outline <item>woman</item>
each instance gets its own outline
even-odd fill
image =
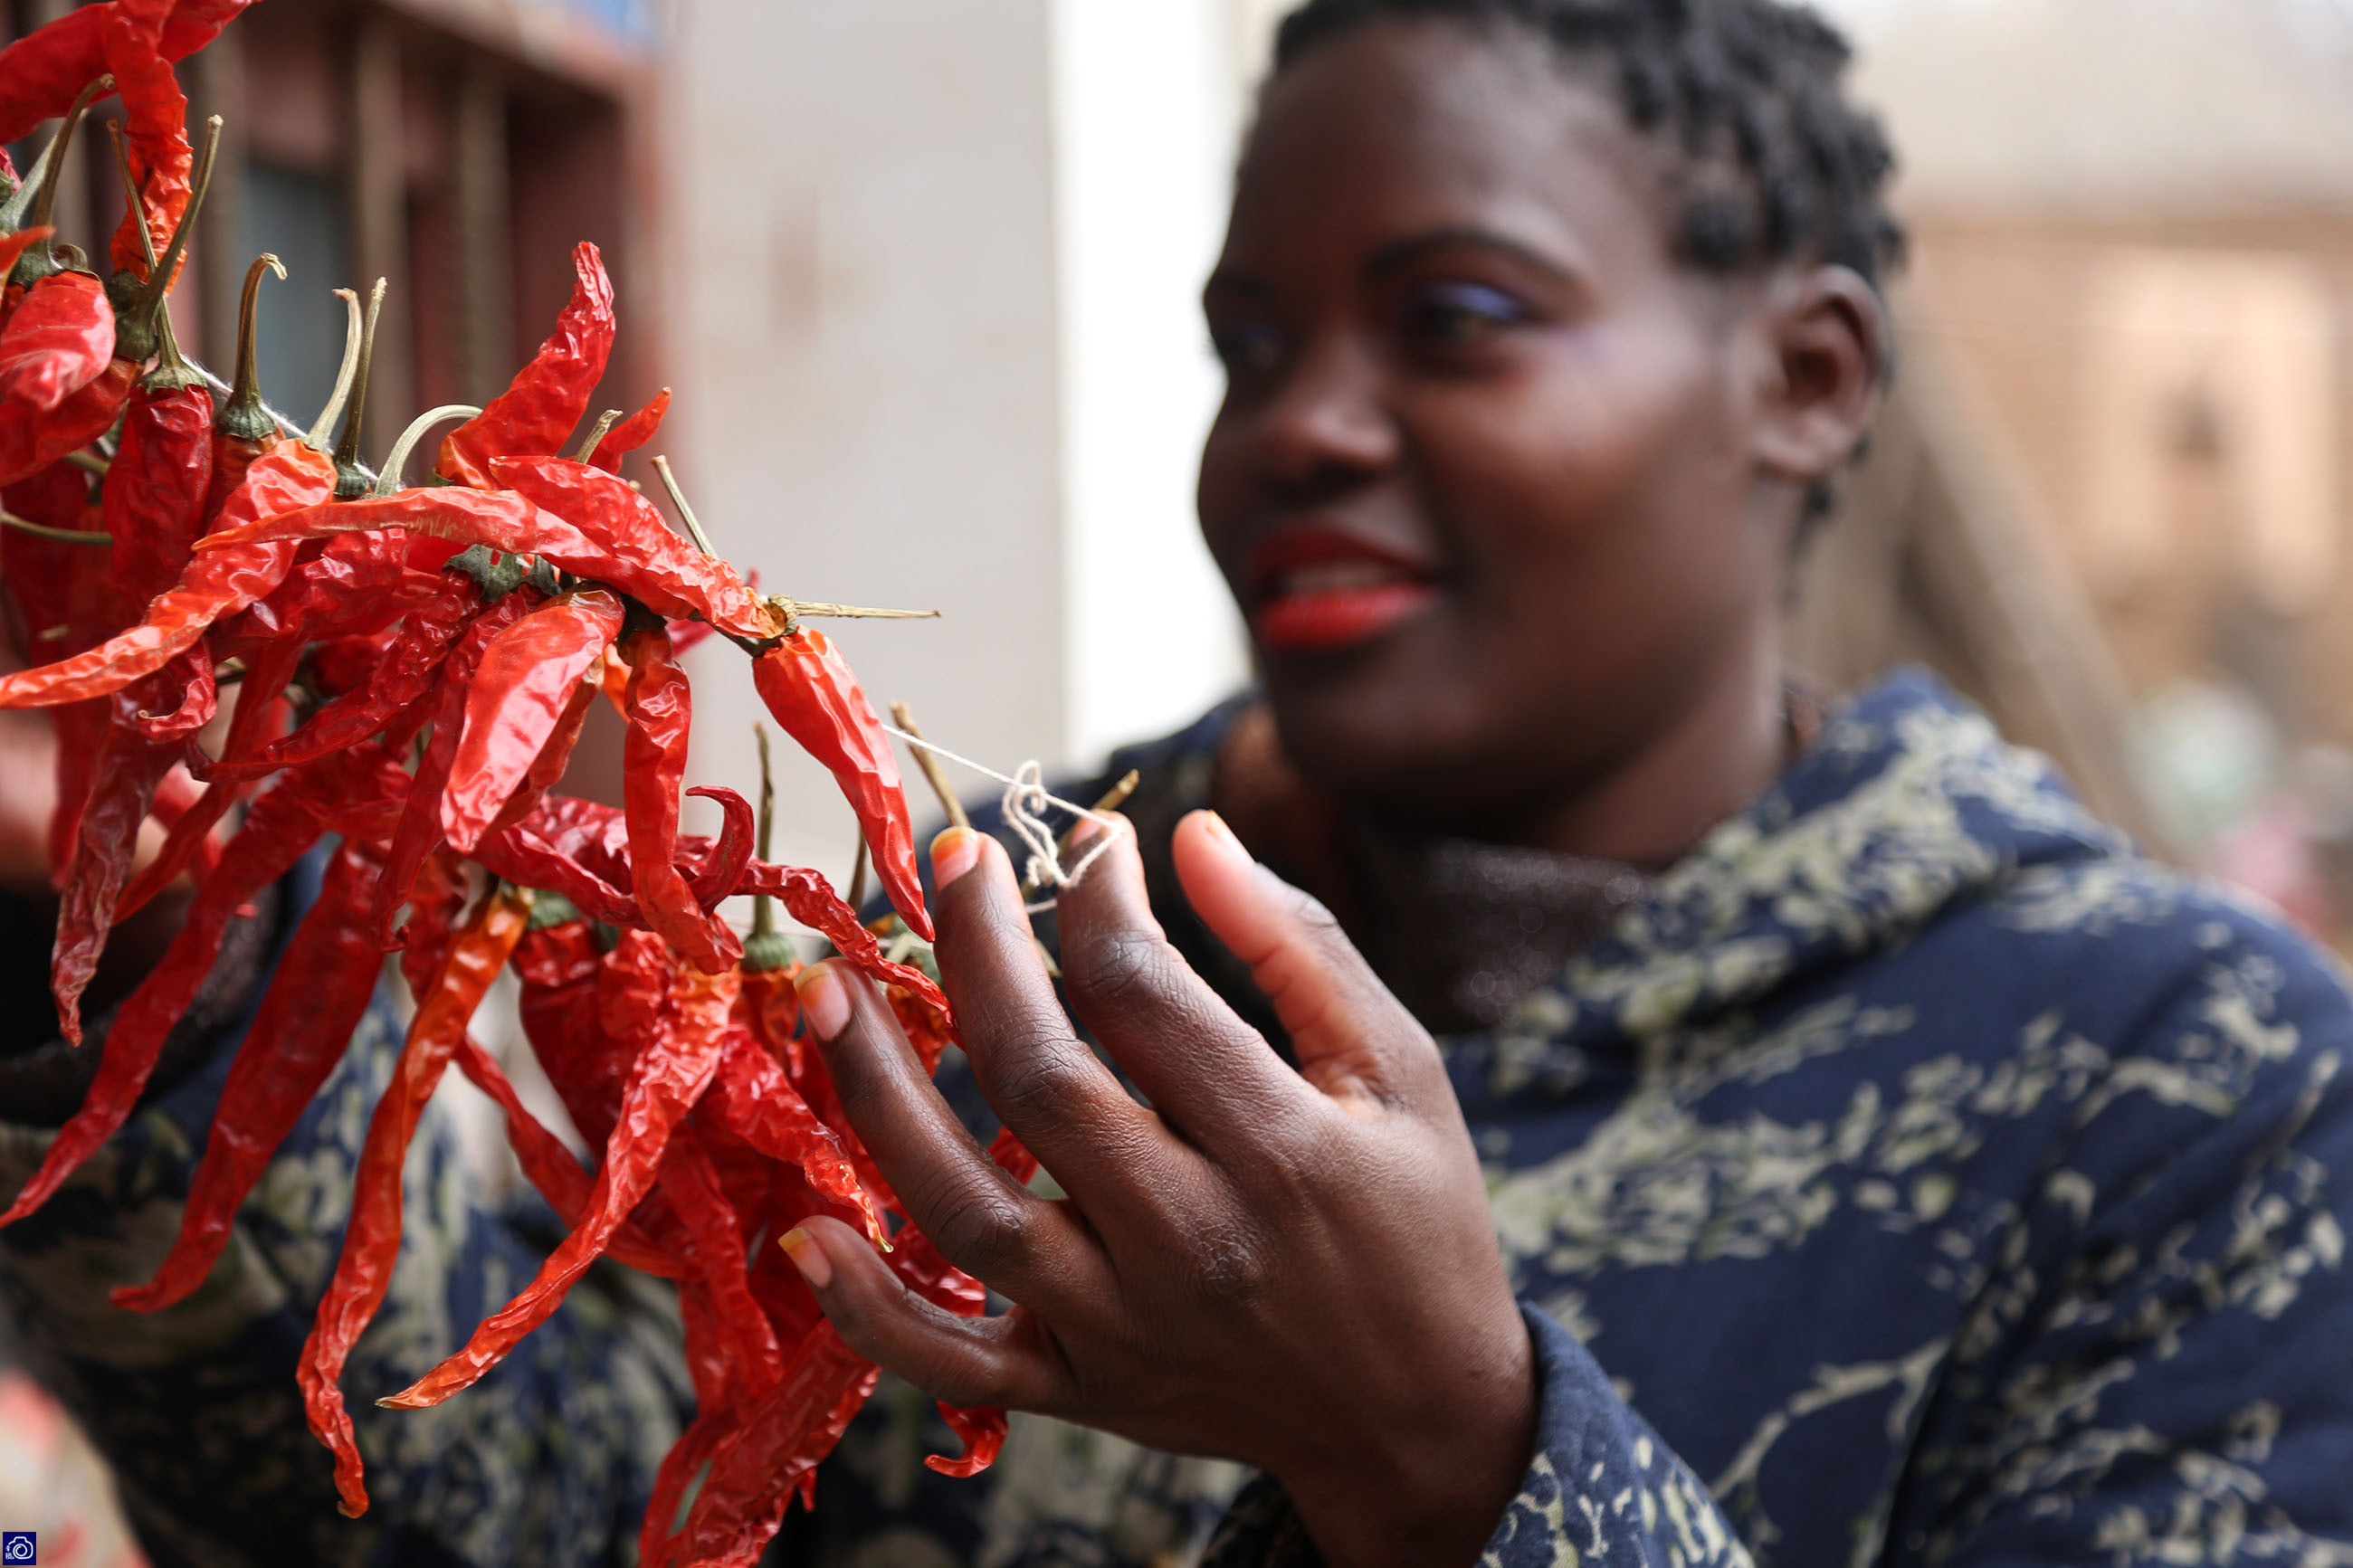
[[[787,1243],[837,1325],[863,1352],[951,1401],[1000,1402],[1259,1467],[1212,1558],[1283,1561],[1303,1534],[1337,1563],[1765,1562],[2318,1562],[2353,1555],[2353,1298],[2341,1271],[2353,1113],[2337,1077],[2353,1023],[2336,975],[2277,927],[2146,861],[1929,681],[1902,677],[1824,716],[1796,692],[1778,652],[1791,560],[1825,483],[1863,437],[1887,355],[1873,278],[1894,244],[1876,196],[1885,154],[1832,89],[1841,50],[1819,23],[1775,5],[1514,0],[1314,0],[1285,24],[1206,306],[1230,384],[1202,462],[1204,532],[1250,623],[1265,694],[1127,758],[1153,782],[1124,842],[1060,902],[1060,960],[1075,1015],[1148,1110],[1061,1024],[998,848],[953,832],[934,846],[941,961],[980,1088],[1071,1194],[1055,1204],[1010,1187],[922,1081],[884,1007],[846,970],[808,978],[805,1009],[884,1170],[949,1254],[1020,1306],[977,1322],[914,1301],[844,1226],[820,1219]],[[1305,1083],[1252,1027],[1270,1005]],[[1336,922],[1250,860],[1318,895]]]
[[[2353,1114],[2337,1080],[2353,1019],[2334,975],[2274,925],[2147,863],[1928,681],[1905,677],[1827,712],[1790,680],[1777,652],[1790,562],[1831,479],[1863,437],[1885,370],[1883,148],[1838,95],[1838,41],[1777,0],[1313,0],[1285,24],[1206,306],[1231,385],[1202,464],[1204,531],[1251,622],[1264,690],[1128,757],[1149,780],[1119,838],[1061,902],[1051,936],[1082,1042],[1037,958],[1004,850],[969,833],[934,847],[941,961],[981,1097],[1038,1152],[1067,1199],[1011,1186],[914,1067],[887,1013],[853,976],[816,970],[802,998],[848,1109],[908,1207],[953,1258],[1019,1306],[985,1321],[948,1321],[906,1297],[850,1231],[818,1220],[784,1239],[846,1339],[924,1391],[1062,1416],[1138,1447],[1029,1426],[986,1483],[919,1483],[916,1433],[879,1399],[779,1549],[795,1562],[1149,1563],[1222,1513],[1219,1563],[2331,1562],[2353,1556],[2353,1313],[2341,1263]],[[363,1430],[385,1501],[359,1526],[309,1523],[311,1553],[426,1554],[477,1562],[603,1558],[670,1429],[655,1411],[674,1368],[635,1338],[619,1292],[571,1305],[514,1367],[438,1411]],[[431,1360],[512,1267],[504,1240],[444,1188],[446,1249],[413,1248],[356,1386]],[[260,1232],[290,1302],[227,1296],[172,1398],[234,1382],[246,1432],[266,1431],[269,1313],[301,1308],[303,1236]],[[354,1068],[279,1164],[301,1193],[332,1190],[370,1069]],[[43,1260],[5,1240],[19,1302],[90,1254],[88,1203]],[[1155,1454],[1218,1455],[1260,1471],[1228,1510],[1221,1474]],[[168,1166],[172,1140],[140,1129],[116,1173]],[[159,1121],[202,1124],[201,1074]],[[84,1356],[141,1393],[122,1351]],[[171,1486],[133,1468],[134,1505]],[[230,1552],[272,1554],[250,1524]]]

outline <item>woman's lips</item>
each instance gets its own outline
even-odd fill
[[[1436,598],[1438,590],[1427,583],[1399,582],[1375,586],[1289,594],[1261,603],[1252,623],[1260,647],[1272,653],[1309,653],[1342,650],[1373,639],[1416,615]]]
[[[1271,653],[1320,653],[1345,649],[1377,638],[1434,603],[1440,591],[1425,572],[1390,553],[1341,535],[1317,531],[1278,536],[1254,553],[1251,576],[1255,585],[1252,629],[1261,648]]]

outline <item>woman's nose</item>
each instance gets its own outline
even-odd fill
[[[1293,363],[1278,392],[1262,405],[1254,423],[1252,466],[1259,482],[1286,498],[1308,497],[1335,489],[1347,489],[1377,476],[1396,460],[1400,442],[1395,422],[1381,396],[1377,366],[1367,355],[1342,340],[1311,343]]]

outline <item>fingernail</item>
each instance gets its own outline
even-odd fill
[[[779,1244],[812,1289],[822,1290],[831,1283],[834,1269],[829,1258],[806,1230],[795,1227],[779,1238]]]
[[[979,836],[968,828],[950,827],[938,835],[932,843],[931,851],[936,887],[944,888],[961,877],[976,863],[981,848]]]
[[[829,964],[818,963],[804,971],[794,982],[804,1018],[821,1039],[832,1040],[847,1025],[851,1002],[843,984]]]
[[[1219,813],[1212,809],[1205,809],[1202,814],[1206,819],[1206,825],[1211,834],[1238,854],[1247,856],[1249,852]]]

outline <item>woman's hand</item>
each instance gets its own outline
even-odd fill
[[[1196,812],[1176,833],[1176,867],[1193,909],[1250,969],[1292,1036],[1302,1068],[1294,1072],[1184,963],[1150,914],[1133,836],[1124,834],[1059,906],[1064,979],[1077,1013],[1151,1103],[1139,1106],[1071,1031],[1036,952],[1008,861],[993,839],[953,829],[934,843],[940,964],[974,1070],[991,1104],[1070,1195],[1049,1201],[1011,1182],[954,1119],[873,990],[842,965],[820,965],[802,979],[802,1000],[848,1113],[912,1215],[949,1259],[1018,1304],[1004,1317],[959,1320],[909,1294],[860,1236],[837,1221],[814,1219],[786,1243],[839,1333],[858,1351],[951,1404],[1029,1409],[1110,1430],[1161,1449],[1240,1458],[1280,1479],[1326,1558],[1338,1564],[1473,1563],[1519,1485],[1532,1447],[1536,1398],[1532,1348],[1504,1274],[1475,1156],[1434,1043],[1380,984],[1322,908],[1260,867],[1214,815]]]

